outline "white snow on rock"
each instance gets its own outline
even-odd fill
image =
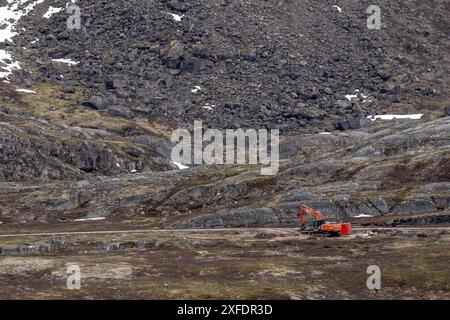
[[[76,65],[80,62],[69,59],[52,59],[52,61],[60,63],[62,63],[70,65]]]
[[[62,11],[62,8],[59,8],[50,6],[46,13],[43,16],[43,18],[49,19],[52,15],[61,11]]]
[[[15,92],[27,93],[33,94],[37,93],[33,90],[19,88],[15,90],[17,91]]]
[[[195,86],[194,89],[191,90],[192,93],[197,93],[197,92],[202,90],[200,86]]]
[[[331,135],[331,133],[329,132],[322,132],[318,134],[322,135]]]
[[[374,217],[372,215],[360,214],[360,215],[353,217],[356,218],[365,218]]]
[[[34,9],[38,5],[44,2],[44,0],[38,0],[30,3],[26,6],[22,8],[23,5],[30,1],[28,0],[8,0],[8,5],[0,8],[0,24],[6,24],[6,28],[0,30],[0,42],[7,40],[11,41],[12,37],[16,35],[16,32],[14,31],[14,27],[17,22],[21,17],[26,15]],[[19,7],[23,9],[19,10]]]
[[[85,218],[75,219],[74,221],[78,222],[91,221],[96,221],[103,220],[106,218],[104,217],[95,217],[91,218]]]
[[[354,90],[355,94],[351,94],[345,95],[345,98],[350,101],[354,100],[352,99],[357,99],[361,97],[363,100],[363,102],[367,101],[368,96],[367,96],[358,89],[356,89]]]
[[[190,168],[189,167],[177,162],[173,162],[180,170],[186,169]]]
[[[385,120],[404,119],[419,120],[422,118],[423,114],[417,114],[403,115],[385,114],[387,115],[382,115],[368,116],[367,118],[372,121],[374,121],[378,119]]]
[[[338,7],[340,6],[334,5],[333,4],[333,8],[336,8],[339,13],[342,13],[342,8]]]
[[[217,105],[207,103],[206,105],[201,108],[208,110],[209,111],[213,111],[216,106]]]
[[[30,12],[38,5],[44,2],[44,0],[28,1],[30,0],[7,0],[7,5],[0,8],[0,24],[6,28],[0,29],[0,42],[4,42],[7,41],[12,42],[12,38],[16,35],[15,26],[19,19]],[[0,64],[6,64],[6,66],[0,67],[0,78],[5,78],[7,79],[14,69],[20,69],[19,63],[14,61],[9,53],[4,50],[0,50]],[[6,79],[5,82],[9,82]]]
[[[357,99],[358,97],[358,95],[346,95],[345,98],[350,101],[354,99]]]
[[[11,74],[14,69],[21,69],[20,64],[16,61],[14,61],[12,57],[9,53],[4,50],[0,50],[0,64],[3,65],[4,63],[4,66],[0,66],[0,78],[7,78]]]
[[[175,21],[180,22],[185,15],[178,15],[173,13],[167,12],[168,14],[172,16],[172,17]]]

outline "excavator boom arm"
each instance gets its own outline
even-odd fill
[[[306,225],[307,221],[307,215],[309,214],[313,216],[317,219],[318,222],[323,221],[324,221],[324,217],[322,213],[319,211],[313,209],[304,205],[300,204],[299,210],[300,208],[299,215],[301,223],[303,226]]]

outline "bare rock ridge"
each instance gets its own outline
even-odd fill
[[[321,145],[322,155],[302,155],[283,163],[277,176],[264,177],[259,175],[259,170],[250,170],[245,166],[210,167],[202,166],[182,171],[155,172],[121,175],[121,179],[102,177],[76,182],[56,182],[43,185],[26,183],[3,184],[0,192],[6,200],[1,202],[2,219],[10,221],[73,219],[93,215],[115,217],[142,215],[163,218],[163,225],[179,228],[202,227],[285,226],[297,224],[296,214],[298,202],[302,202],[321,210],[330,218],[351,218],[362,213],[373,216],[381,216],[393,213],[400,215],[446,211],[450,203],[450,172],[449,141],[450,117],[419,124],[412,122],[398,123],[374,132],[358,131],[333,135],[302,135],[302,145]],[[334,140],[346,141],[340,147]],[[373,147],[368,150],[367,146],[369,141]]]

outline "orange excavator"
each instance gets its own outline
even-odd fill
[[[350,223],[327,223],[323,215],[320,211],[315,210],[300,203],[299,210],[299,217],[301,222],[302,230],[306,229],[307,217],[308,214],[313,216],[317,219],[314,222],[312,233],[320,234],[324,234],[328,236],[333,236],[350,235],[352,227]]]

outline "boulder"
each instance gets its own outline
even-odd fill
[[[335,123],[334,125],[335,129],[342,131],[357,129],[361,128],[361,119],[359,118],[349,118]]]
[[[169,9],[183,13],[187,11],[188,9],[187,5],[185,2],[181,2],[176,0],[172,0],[168,2],[167,1],[167,6]]]
[[[117,105],[113,105],[115,106],[111,106],[108,110],[108,114],[115,117],[130,117],[132,114],[132,112],[130,108],[123,106]]]
[[[163,64],[164,64],[168,67],[174,69],[178,68],[179,65],[182,59],[184,52],[184,45],[178,40],[173,40],[168,46],[160,51],[160,55],[162,59]]]
[[[450,107],[445,107],[444,110],[444,116],[450,116]]]
[[[108,103],[107,99],[103,97],[99,96],[94,96],[92,97],[83,103],[84,106],[97,110],[102,110],[106,108]]]

